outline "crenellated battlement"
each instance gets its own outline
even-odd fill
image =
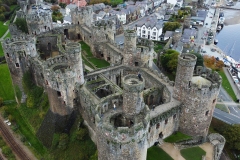
[[[36,23],[40,23],[46,21],[51,21],[52,19],[51,14],[44,12],[40,12],[42,13],[36,13],[28,14],[26,15],[26,19],[27,23],[34,23],[32,22]]]

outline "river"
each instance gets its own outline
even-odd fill
[[[232,25],[225,25],[221,31],[216,35],[216,39],[218,39],[218,43],[217,45],[226,55],[230,56],[237,61],[239,61],[240,63],[240,24],[237,22],[235,21],[239,18],[236,19],[237,14],[236,11],[225,10],[224,12],[227,23],[228,23],[233,20]],[[237,23],[239,24],[234,24],[234,22]],[[235,18],[233,18],[234,16]]]

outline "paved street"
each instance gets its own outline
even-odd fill
[[[216,108],[215,109],[213,114],[213,118],[214,117],[228,124],[240,124],[240,118],[232,114],[229,114],[220,110]]]

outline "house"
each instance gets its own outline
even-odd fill
[[[105,9],[106,7],[104,3],[100,3],[92,5],[93,11],[95,13],[97,13]]]
[[[192,16],[191,18],[191,22],[193,23],[196,22],[196,24],[200,25],[201,24],[205,24],[206,16],[207,18],[208,11],[203,10],[199,10],[198,12],[197,10],[196,16]]]
[[[197,30],[193,28],[189,29],[184,29],[184,30],[183,34],[181,38],[181,42],[186,43],[184,44],[189,43],[193,43],[195,39],[197,36]]]
[[[126,15],[130,12],[124,8],[118,11],[114,10],[113,9],[109,11],[109,16],[111,16],[116,15],[119,20],[122,24],[126,24],[127,20],[126,22]]]
[[[72,0],[72,3],[78,6],[79,7],[83,7],[87,5],[87,2],[84,0]]]
[[[163,25],[163,21],[159,21],[155,16],[150,16],[152,17],[146,17],[140,20],[136,25],[137,32],[137,36],[138,36],[142,38],[146,38],[151,40],[160,41],[161,39],[160,37],[162,34]]]
[[[153,8],[156,8],[160,6],[162,2],[161,0],[152,0],[153,4]]]
[[[65,17],[64,15],[63,24],[72,24],[72,22],[71,15],[66,15]]]
[[[66,13],[66,15],[70,15],[70,12],[76,8],[77,8],[77,5],[73,4],[69,4],[65,7]]]
[[[167,0],[167,3],[174,5],[177,3],[177,0]]]
[[[101,11],[97,14],[96,15],[96,21],[103,19],[106,14],[106,12],[102,11]]]
[[[166,31],[163,38],[164,41],[172,37],[174,32],[172,31]]]
[[[176,5],[180,8],[181,8],[183,4],[183,0],[177,0],[177,1]]]

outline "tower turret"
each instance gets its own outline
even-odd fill
[[[219,93],[219,89],[221,84],[221,78],[216,71],[214,72],[210,69],[203,69],[201,66],[197,67],[195,75],[194,75],[194,68],[196,61],[196,56],[189,54],[182,54],[184,55],[179,55],[178,60],[178,66],[176,76],[174,91],[174,97],[179,100],[183,102],[182,110],[180,116],[179,130],[184,133],[196,137],[200,136],[206,138],[208,131],[209,126],[211,121],[214,109],[216,104],[216,100]]]
[[[141,76],[140,72],[139,75],[128,75],[123,78],[123,90],[124,88],[123,95],[123,111],[125,116],[128,117],[135,116],[133,115],[139,114],[139,113],[143,108],[145,104],[144,105],[143,98],[143,91],[145,84],[145,79],[142,77]]]

